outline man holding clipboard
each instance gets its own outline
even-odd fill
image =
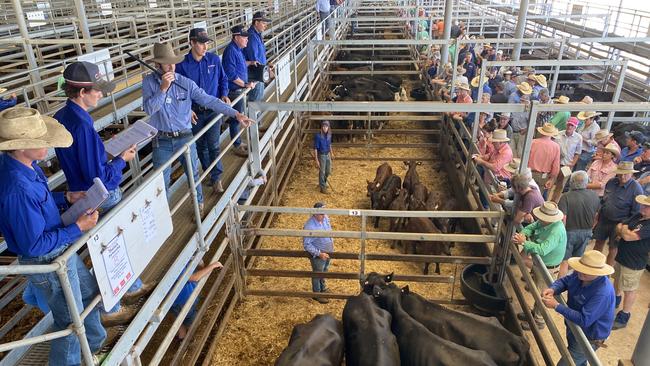
[[[126,167],[126,163],[134,158],[137,151],[135,144],[109,161],[105,149],[104,144],[99,135],[94,128],[94,122],[88,110],[97,106],[98,101],[105,95],[113,91],[115,87],[113,83],[101,78],[98,66],[88,62],[75,62],[66,67],[63,74],[65,79],[64,90],[68,99],[65,106],[55,114],[54,118],[62,124],[73,137],[73,144],[68,147],[54,149],[66,177],[69,189],[73,191],[86,191],[94,185],[94,178],[99,178],[108,191],[108,198],[99,206],[99,210],[103,215],[120,202],[122,193],[119,185],[122,179],[122,171]],[[151,291],[154,286],[144,283],[138,278],[123,297],[125,302],[134,302]],[[119,304],[106,314],[102,314],[102,320],[105,324],[120,323],[128,320],[131,316],[132,309],[121,308]]]

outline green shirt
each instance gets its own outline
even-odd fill
[[[524,242],[524,251],[527,253],[537,253],[547,267],[551,267],[559,265],[563,259],[565,254],[567,238],[564,224],[561,220],[544,226],[538,221],[535,222],[525,227],[521,232],[526,236],[528,240]]]
[[[566,123],[567,121],[570,117],[570,112],[568,111],[561,111],[554,114],[554,115],[549,122],[550,123],[554,125],[558,130],[566,130]]]

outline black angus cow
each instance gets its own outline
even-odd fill
[[[430,331],[407,313],[401,305],[401,289],[391,284],[383,287],[373,286],[373,296],[381,307],[389,311],[392,317],[392,330],[396,337],[399,348],[401,365],[408,366],[454,366],[461,365],[484,366],[496,366],[496,364],[485,351],[470,349],[444,339]]]
[[[391,314],[378,306],[371,295],[361,292],[359,295],[349,298],[343,310],[342,316],[345,335],[345,360],[347,366],[400,366],[399,352],[396,339],[391,330]]]
[[[395,198],[399,194],[401,183],[401,178],[398,176],[393,174],[386,180],[379,191],[373,192],[371,194],[371,209],[376,210],[387,210],[390,204]],[[377,228],[379,227],[379,221],[380,217],[375,217],[374,227]]]
[[[406,188],[410,194],[413,194],[413,190],[416,184],[420,182],[419,176],[416,170],[417,166],[423,163],[419,161],[415,161],[403,161],[404,164],[408,169],[405,175],[403,183],[403,188]]]
[[[396,211],[405,211],[409,209],[408,204],[409,194],[407,190],[402,188],[399,193],[399,194],[391,203],[388,208],[389,210]],[[391,217],[390,220],[389,232],[400,232],[405,222],[409,219],[404,217]],[[391,241],[391,249],[394,249],[397,241]]]
[[[409,199],[409,210],[413,211],[417,211],[426,210],[426,202],[428,198],[429,194],[428,190],[424,184],[418,182],[413,185],[413,190],[411,195]]]
[[[371,193],[379,190],[382,186],[386,179],[392,175],[392,168],[386,161],[378,167],[376,171],[376,175],[373,181],[367,180],[367,196],[369,197]]]
[[[375,285],[380,286],[384,286],[392,282],[395,273],[392,273],[385,275],[380,274],[376,272],[371,272],[367,274],[366,273],[365,278],[360,279],[361,288],[362,286],[362,291],[369,295],[373,295],[373,288]]]
[[[407,253],[409,246],[414,254],[433,255],[451,255],[451,246],[449,242],[426,241],[412,241],[404,243],[404,252]],[[423,217],[411,217],[401,231],[411,233],[440,233],[440,232],[429,218]],[[423,274],[427,275],[429,272],[429,268],[430,262],[425,262],[423,270]],[[439,263],[436,262],[435,272],[440,275],[440,270]]]
[[[481,350],[487,352],[496,363],[501,366],[520,366],[524,364],[529,348],[529,344],[525,338],[512,333],[502,326],[500,322],[494,317],[484,317],[468,313],[456,311],[431,302],[416,293],[410,292],[407,285],[401,292],[401,299],[403,308],[408,314],[427,328],[431,332],[447,340],[474,350]]]
[[[331,315],[327,314],[321,314],[315,316],[310,322],[303,324],[299,324],[294,327],[288,345],[275,362],[275,366],[340,366],[343,359],[344,339],[344,335],[341,322],[336,319]]]

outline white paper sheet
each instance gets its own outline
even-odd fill
[[[66,211],[61,216],[64,226],[67,226],[73,223],[84,213],[88,211],[94,211],[108,198],[109,194],[105,186],[99,178],[94,178],[93,180],[94,184],[86,192],[86,196],[76,202]]]
[[[128,281],[134,274],[128,255],[124,236],[120,233],[102,248],[102,256],[104,264],[112,290],[114,296],[118,294],[126,285]]]
[[[156,237],[157,232],[157,228],[155,219],[155,215],[152,208],[152,205],[146,205],[140,209],[140,213],[141,221],[143,229],[145,243],[148,243]]]
[[[106,152],[113,156],[117,156],[133,145],[136,145],[154,137],[159,132],[156,128],[141,120],[139,120],[125,130],[116,135],[112,138],[105,142],[105,148]]]

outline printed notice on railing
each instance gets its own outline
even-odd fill
[[[134,274],[128,254],[124,237],[121,232],[107,244],[102,244],[102,256],[104,264],[113,295],[117,295],[127,284]]]

